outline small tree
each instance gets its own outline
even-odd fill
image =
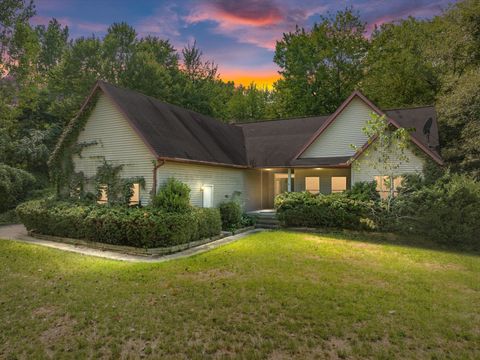
[[[404,128],[395,128],[383,114],[382,116],[372,112],[370,118],[362,129],[362,131],[368,138],[368,147],[364,153],[365,160],[355,162],[355,166],[362,166],[362,163],[367,164],[376,170],[380,174],[387,177],[386,184],[389,189],[389,195],[387,201],[387,207],[389,208],[390,202],[394,195],[394,180],[397,175],[397,171],[402,164],[409,161],[406,151],[409,145],[409,131]],[[362,148],[352,144],[352,148],[357,152]],[[370,156],[375,153],[375,157]]]

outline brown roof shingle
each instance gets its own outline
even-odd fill
[[[347,157],[329,157],[317,159],[295,159],[296,155],[312,136],[328,119],[329,115],[234,124],[225,124],[215,119],[171,104],[165,103],[137,92],[121,88],[99,81],[98,85],[116,104],[157,157],[232,166],[251,167],[268,167],[342,165],[348,161]],[[438,155],[439,148],[438,131],[435,111],[433,106],[406,109],[393,109],[384,111],[387,115],[397,121],[401,126],[414,129],[412,135],[424,145]]]

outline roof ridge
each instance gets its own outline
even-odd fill
[[[332,114],[325,114],[321,115],[310,115],[294,117],[283,118],[273,119],[263,119],[252,121],[236,122],[230,124],[236,125],[239,125],[250,124],[267,122],[282,121],[294,120],[301,119],[314,118],[323,117],[327,117],[331,115]]]
[[[409,110],[421,108],[435,108],[435,105],[419,105],[421,106],[405,107],[399,107],[395,108],[381,109],[384,111],[404,110]]]

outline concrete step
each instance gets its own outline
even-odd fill
[[[257,218],[257,223],[261,223],[274,224],[278,224],[279,222],[279,220],[275,218]]]

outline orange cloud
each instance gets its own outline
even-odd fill
[[[274,82],[281,77],[275,69],[260,70],[238,69],[226,69],[224,70],[220,70],[220,78],[224,81],[234,81],[235,85],[241,85],[248,86],[253,82],[260,88],[266,87],[272,89]]]

